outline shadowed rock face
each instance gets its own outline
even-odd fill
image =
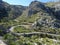
[[[7,13],[5,9],[6,8],[0,8],[0,19],[4,17],[7,17]]]
[[[7,12],[2,1],[3,0],[0,0],[0,19],[4,17],[7,17]]]
[[[55,3],[54,9],[55,7],[54,14],[57,19],[60,19],[60,3],[56,4]]]
[[[8,17],[10,19],[14,19],[20,16],[27,7],[26,6],[16,5],[9,5],[8,3],[4,2],[1,0],[0,1],[0,19],[4,17]]]
[[[31,14],[29,15],[34,14],[35,14],[40,11],[42,10],[40,9],[45,10],[46,8],[43,3],[36,1],[35,1],[31,2],[31,4],[29,5],[29,9],[28,14]]]
[[[40,9],[45,9],[45,5],[41,2],[37,1],[35,1],[31,2],[31,4],[29,5],[29,9],[30,8],[34,10],[40,11]]]
[[[14,19],[20,16],[21,16],[21,15],[26,8],[25,6],[17,5],[10,5],[9,8],[10,8],[9,13],[10,15],[8,16],[12,16],[10,18]]]
[[[25,10],[26,14],[24,15],[31,16],[33,14],[35,14],[40,11],[43,10],[47,9],[46,8],[44,4],[45,3],[42,3],[38,1],[35,1],[31,2],[31,3],[27,9]]]

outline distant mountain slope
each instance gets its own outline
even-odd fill
[[[10,5],[9,8],[10,6],[9,17],[13,19],[14,19],[20,16],[27,7],[19,5]]]
[[[5,7],[6,6],[4,6],[2,1],[0,1],[0,19],[4,17],[7,17],[8,15],[7,11]]]
[[[45,13],[43,12],[50,14],[52,14],[52,9],[48,8],[50,7],[45,6],[45,4],[41,2],[37,1],[35,1],[31,2],[31,4],[29,6],[23,13],[20,17],[24,18],[25,17],[26,18],[36,14],[40,12],[41,14],[41,12]]]
[[[9,18],[9,19],[14,19],[16,18],[22,14],[22,12],[27,8],[26,6],[21,6],[21,5],[11,5],[7,3],[2,1],[0,1],[0,9],[1,11],[0,12],[2,12],[1,14],[2,14],[2,17],[5,17],[5,16],[7,17],[5,14],[7,13],[9,13],[7,14]],[[3,12],[2,11],[3,11]]]
[[[39,1],[35,1],[31,2],[28,8],[24,11],[22,15],[32,16],[30,15],[35,14],[41,10],[45,10],[46,8],[44,4],[45,3],[37,2]]]
[[[60,4],[60,3],[43,3],[38,1],[33,1],[33,2],[31,2],[31,4],[27,8],[26,6],[21,6],[21,5],[9,5],[8,3],[5,2],[1,2],[1,4],[3,4],[4,6],[1,5],[1,7],[6,7],[4,8],[6,11],[5,13],[2,13],[2,14],[6,14],[7,11],[7,14],[8,14],[8,19],[15,19],[18,20],[19,22],[32,22],[33,23],[34,21],[38,21],[40,23],[46,22],[44,23],[44,26],[46,24],[51,26],[52,25],[52,27],[56,27],[59,26],[60,27],[60,25],[59,25],[60,23],[59,23],[59,20],[60,18],[59,17],[60,17],[60,13],[59,12],[60,12],[60,6],[57,6],[58,4]],[[50,20],[50,22],[48,22],[46,20]],[[41,21],[38,21],[38,20],[41,20]],[[39,17],[38,19],[37,17]],[[53,22],[51,22],[52,20]],[[48,17],[50,17],[48,18]],[[42,22],[42,21],[44,21]],[[50,5],[50,6],[49,6]],[[1,9],[1,8],[0,8]],[[58,14],[58,15],[57,15]],[[6,15],[5,15],[6,16]]]
[[[11,5],[5,2],[1,2],[0,4],[4,4],[2,5],[0,5],[0,12],[2,12],[0,15],[0,19],[2,15],[2,17],[7,17],[8,22],[7,20],[6,22],[2,20],[1,26],[0,27],[4,27],[2,28],[0,28],[0,30],[2,30],[9,29],[11,26],[23,24],[24,25],[25,24],[29,25],[29,23],[32,27],[34,31],[34,28],[36,30],[45,32],[43,31],[47,32],[51,32],[49,33],[53,32],[56,33],[56,31],[57,31],[57,32],[59,35],[59,31],[58,32],[57,30],[59,30],[60,30],[59,27],[60,29],[60,3],[54,2],[55,3],[48,2],[50,3],[44,3],[37,1],[33,1],[33,3],[32,1],[30,5],[26,7],[27,6],[15,5]],[[3,7],[3,8],[2,9],[2,7]],[[4,18],[4,20],[5,20],[5,19]],[[13,19],[14,19],[14,20],[13,21]],[[31,28],[31,27],[30,26],[30,28]],[[5,30],[5,32],[6,32],[6,31]]]
[[[37,1],[35,1],[31,2],[29,6],[28,7],[19,5],[11,5],[5,2],[1,1],[0,2],[1,5],[0,6],[0,10],[4,11],[3,10],[4,9],[1,9],[3,7],[4,8],[5,12],[5,13],[3,11],[2,16],[2,17],[7,16],[3,14],[8,13],[7,14],[7,15],[9,18],[10,19],[15,19],[20,16],[22,15],[29,16],[30,16],[37,13],[41,11],[44,11],[50,14],[53,14],[56,18],[60,19],[59,16],[60,18],[59,14],[60,15],[59,11],[60,12],[59,10],[60,8],[58,9],[59,8],[55,5],[59,4],[60,4],[60,3],[55,2],[55,3],[50,2],[48,3],[44,3]],[[2,4],[3,4],[4,5],[2,5]],[[56,9],[57,9],[57,10],[56,11]],[[57,16],[57,14],[58,14],[58,15]]]
[[[58,3],[55,4],[54,3],[49,3],[47,4],[46,3],[45,4],[38,1],[33,1],[33,2],[32,1],[28,8],[23,13],[19,18],[16,19],[21,22],[30,22],[30,23],[33,23],[34,21],[37,21],[37,23],[39,23],[39,25],[40,25],[46,28],[47,27],[47,28],[60,28],[60,25],[59,24],[60,24],[59,18],[58,18],[60,14],[58,10],[59,10],[58,7],[57,7]],[[59,15],[55,15],[59,13]],[[52,4],[51,6],[50,4]],[[52,5],[54,5],[52,6]],[[34,18],[34,17],[36,17]],[[49,5],[48,4],[49,4]],[[50,5],[50,6],[49,5]],[[55,7],[56,6],[56,7]],[[60,8],[60,7],[59,7]],[[57,9],[57,10],[56,10]],[[58,11],[58,12],[57,12]],[[57,17],[57,18],[56,18]]]

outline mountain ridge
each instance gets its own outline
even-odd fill
[[[38,27],[43,26],[42,30],[44,28],[46,29],[46,28],[50,28],[51,27],[51,28],[60,28],[60,25],[59,24],[60,24],[60,22],[58,18],[57,19],[55,13],[57,14],[56,12],[58,12],[58,10],[57,11],[54,10],[58,9],[58,7],[55,8],[55,7],[54,8],[55,4],[50,5],[50,2],[49,5],[46,4],[38,1],[33,1],[33,2],[31,2],[31,4],[28,7],[22,6],[21,5],[9,5],[9,4],[5,3],[5,9],[7,9],[7,13],[8,13],[7,20],[9,21],[9,20],[15,20],[18,24],[26,22],[26,23],[34,23],[36,21],[38,24],[35,24],[38,25]],[[59,14],[57,17],[59,17],[60,13]],[[54,5],[54,6],[51,6]],[[6,5],[8,5],[6,6]],[[4,4],[4,3],[3,3]],[[50,6],[49,6],[50,5]],[[49,18],[48,18],[49,17]],[[14,22],[14,21],[13,21]],[[39,25],[38,25],[39,24]],[[11,25],[10,25],[11,26]],[[47,26],[47,27],[46,27]]]

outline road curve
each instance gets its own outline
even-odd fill
[[[11,32],[13,32],[14,28],[21,26],[24,27],[28,25],[16,25],[18,26],[13,26],[8,30]]]
[[[53,37],[60,37],[60,35],[56,34],[47,33],[43,32],[36,32],[24,33],[17,33],[13,32],[14,28],[19,26],[23,26],[23,27],[27,25],[18,25],[16,26],[12,26],[9,30],[11,33],[17,36],[21,36],[22,34],[22,36],[27,35],[34,35],[38,34],[49,35]]]

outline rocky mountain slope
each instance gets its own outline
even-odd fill
[[[26,6],[21,6],[21,5],[11,5],[7,3],[2,1],[2,0],[0,2],[1,5],[0,5],[0,10],[2,10],[3,12],[1,13],[3,16],[2,17],[4,17],[5,16],[8,15],[9,18],[11,19],[14,19],[20,16],[20,15],[26,15],[26,16],[30,16],[32,15],[35,14],[41,11],[44,11],[50,14],[53,14],[54,16],[59,19],[59,16],[60,14],[59,14],[59,10],[60,8],[59,8],[59,3],[55,2],[55,3],[43,3],[38,1],[34,1],[30,3],[30,5],[26,7]],[[6,15],[3,15],[4,13],[8,13]],[[48,6],[46,6],[47,4]],[[4,12],[3,10],[5,10]],[[48,5],[48,4],[50,4]],[[49,6],[49,5],[51,5]],[[3,7],[3,9],[2,8]],[[53,5],[53,6],[52,6]],[[58,15],[57,14],[58,14]],[[57,15],[57,16],[56,15]]]
[[[4,17],[7,17],[8,15],[7,11],[5,7],[6,6],[4,6],[2,1],[0,1],[0,19]]]
[[[3,0],[0,0],[0,21],[1,19],[0,24],[0,34],[1,38],[0,36],[1,39],[0,43],[1,41],[0,45],[2,42],[2,45],[59,45],[60,43],[60,3],[54,2],[55,3],[50,2],[48,3],[44,3],[37,1],[32,1],[29,6],[25,7],[27,6],[15,5],[11,5],[7,3],[2,1]]]
[[[59,11],[60,13],[60,3],[54,2],[56,3],[44,3],[37,1],[35,1],[31,2],[29,6],[28,7],[19,5],[11,5],[5,2],[4,2],[1,0],[0,3],[1,4],[0,7],[2,17],[6,17],[5,16],[7,17],[7,15],[9,19],[13,19],[18,18],[20,19],[21,16],[22,18],[25,17],[26,17],[26,18],[31,16],[32,15],[36,15],[34,14],[38,15],[37,13],[41,13],[39,15],[43,15],[41,16],[42,18],[44,14],[44,16],[47,15],[53,17],[51,18],[59,19],[60,15]],[[0,17],[1,19],[1,15]],[[48,4],[49,4],[49,5],[48,6]],[[51,5],[50,6],[50,4],[51,4]],[[45,15],[45,13],[46,13],[46,14]]]
[[[2,17],[0,17],[0,18],[5,17],[7,17],[8,16],[9,19],[14,19],[21,15],[23,11],[27,8],[26,6],[16,5],[11,5],[5,2],[4,2],[1,0],[0,3],[0,10]],[[7,16],[6,16],[6,15],[7,15]]]
[[[58,4],[54,4],[53,6],[52,5],[50,5],[50,8],[49,5],[48,6],[46,6],[47,5],[46,3],[43,3],[38,1],[33,1],[33,2],[32,1],[28,8],[23,13],[17,20],[19,20],[20,22],[24,20],[24,22],[29,22],[29,20],[31,20],[30,22],[34,22],[33,17],[35,19],[35,21],[37,21],[41,27],[43,25],[43,27],[45,26],[45,27],[49,27],[50,28],[51,27],[51,28],[60,28],[60,25],[59,24],[60,24],[60,21],[59,21],[59,15],[60,15],[60,13],[59,13],[59,8],[60,8],[59,6],[56,6],[59,5],[59,3]],[[57,14],[59,14],[57,15]],[[32,15],[34,15],[32,16]],[[49,4],[49,3],[48,4]],[[52,3],[53,4],[53,3]],[[28,17],[28,18],[27,18]],[[34,17],[35,17],[35,18]]]
[[[49,30],[54,28],[55,29],[55,28],[60,28],[60,20],[59,21],[60,13],[59,12],[60,12],[59,8],[60,9],[60,3],[55,2],[55,3],[52,3],[50,2],[50,3],[43,3],[38,1],[33,1],[33,2],[31,2],[31,4],[27,7],[26,6],[21,6],[21,5],[10,5],[7,3],[6,2],[0,1],[0,3],[1,5],[0,6],[1,6],[1,8],[0,8],[3,12],[0,14],[3,15],[2,17],[7,17],[9,21],[9,19],[15,19],[16,21],[19,21],[15,23],[15,24],[18,23],[18,24],[21,24],[21,23],[33,23],[32,25],[33,28],[35,26],[36,29],[37,29],[37,27],[40,27],[38,28],[39,30],[41,29],[41,30],[45,30],[46,29],[46,30]],[[12,26],[11,22],[9,22],[10,24],[9,23],[7,27]],[[14,21],[12,21],[12,22],[14,26]],[[36,24],[34,24],[34,22],[36,22]],[[2,7],[5,7],[2,9]],[[5,15],[3,15],[4,13]],[[6,24],[4,26],[7,25]],[[2,5],[2,4],[4,4]],[[48,4],[50,4],[48,5]],[[5,9],[3,10],[3,9]],[[4,10],[6,10],[4,11]],[[57,15],[57,14],[59,14]],[[6,16],[6,15],[8,15]],[[52,4],[52,5],[51,5]],[[7,22],[8,23],[8,22]],[[49,31],[48,32],[49,32]]]

